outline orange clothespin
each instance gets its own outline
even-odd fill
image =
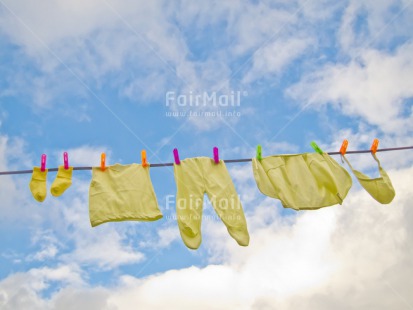
[[[104,171],[105,171],[105,167],[106,157],[105,153],[102,153],[101,156],[101,170]]]
[[[146,154],[146,150],[142,150],[141,153],[142,166],[145,167],[147,167],[148,166]]]
[[[371,151],[374,155],[376,152],[378,147],[379,141],[377,138],[375,139],[374,140],[371,147]]]
[[[343,155],[343,157],[346,153],[346,152],[348,145],[348,140],[346,139],[344,139],[341,147],[340,150],[341,155]]]

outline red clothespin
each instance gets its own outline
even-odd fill
[[[142,150],[141,153],[142,166],[145,167],[147,167],[148,166],[146,154],[146,150]]]
[[[106,157],[105,153],[102,153],[101,156],[101,170],[104,171],[105,171],[105,167]]]
[[[340,150],[341,155],[343,156],[347,153],[346,152],[348,145],[348,140],[346,139],[344,139],[341,147]]]
[[[213,149],[214,162],[217,164],[219,163],[219,156],[218,149],[219,148],[215,147]]]
[[[180,163],[180,161],[178,151],[176,147],[173,151],[175,163],[177,165],[181,164]]]
[[[379,142],[379,141],[376,137],[373,141],[372,145],[370,151],[371,149],[372,154],[375,154],[377,150]]]
[[[64,164],[64,168],[65,170],[69,169],[68,154],[69,153],[65,152],[63,154]]]
[[[46,155],[44,154],[42,154],[41,159],[41,171],[44,172],[46,168]]]

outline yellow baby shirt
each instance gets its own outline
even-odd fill
[[[100,167],[92,167],[92,179],[89,191],[89,214],[92,227],[108,222],[133,220],[138,221],[154,221],[159,219],[163,216],[158,206],[156,197],[150,177],[149,172],[149,167],[144,167],[138,164],[124,165],[117,164],[107,167],[103,172]]]
[[[352,180],[348,172],[326,153],[321,154],[315,153],[306,153],[302,154],[280,155],[264,157],[260,160],[252,159],[253,172],[258,188],[264,195],[281,200],[282,204],[285,208],[291,208],[297,210],[305,210],[316,209],[342,203],[352,185]]]

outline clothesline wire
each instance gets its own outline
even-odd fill
[[[16,171],[6,171],[0,172],[0,175],[4,175],[27,174],[31,174],[34,170],[20,170]],[[387,148],[377,149],[377,152],[394,151],[413,149],[413,146],[407,146],[403,147],[399,147]],[[245,159],[234,159],[222,160],[226,163],[230,163],[249,162],[253,160],[250,157]],[[172,166],[175,164],[171,162],[172,163],[160,163],[150,164],[150,167],[159,167]],[[347,151],[346,154],[353,154],[370,153],[372,150],[357,150],[353,151]],[[73,169],[78,171],[83,170],[92,170],[92,166],[85,166],[83,167],[73,167]],[[326,152],[330,155],[340,155],[340,152]],[[48,171],[53,172],[58,171],[58,168],[49,168]]]

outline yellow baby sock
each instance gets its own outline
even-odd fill
[[[72,182],[72,175],[73,167],[69,167],[68,169],[64,169],[64,166],[59,166],[58,171],[56,178],[53,182],[51,188],[51,194],[56,197],[61,195],[71,186]]]
[[[33,196],[37,201],[42,202],[45,200],[47,192],[46,185],[47,174],[48,170],[46,168],[45,171],[41,171],[40,167],[34,167],[33,169],[32,178],[29,185],[31,191]]]

